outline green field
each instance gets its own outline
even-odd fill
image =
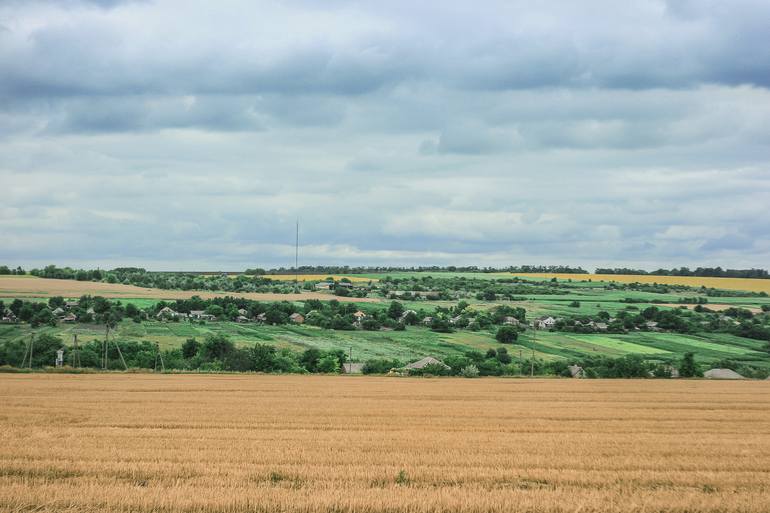
[[[352,354],[355,361],[363,361],[374,358],[385,358],[409,361],[426,356],[444,357],[461,354],[469,350],[485,351],[490,348],[504,347],[495,340],[492,332],[483,331],[475,332],[462,330],[447,334],[437,333],[422,327],[411,327],[404,331],[336,331],[307,326],[268,326],[222,322],[200,324],[148,321],[141,324],[123,320],[111,337],[118,341],[157,341],[164,350],[179,347],[188,338],[203,339],[207,334],[220,333],[228,335],[240,346],[249,346],[258,343],[265,343],[298,351],[313,347],[323,350],[340,349]],[[589,356],[619,357],[635,353],[651,360],[677,362],[685,352],[694,352],[698,360],[705,364],[724,359],[728,359],[770,369],[770,360],[767,353],[762,351],[763,343],[726,334],[680,335],[682,334],[641,332],[622,335],[604,334],[581,334],[534,331],[530,330],[520,337],[519,343],[505,346],[514,357],[520,353],[526,358],[534,352],[536,357],[547,361],[561,359],[573,362]],[[33,333],[47,333],[59,336],[69,345],[76,333],[81,343],[104,337],[104,327],[90,324],[77,324],[33,329],[25,325],[0,325],[0,342],[27,337]]]

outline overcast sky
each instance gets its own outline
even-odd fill
[[[295,218],[300,217],[300,264],[475,265],[561,264],[657,268],[683,265],[770,266],[770,4],[767,0],[498,2],[330,1],[63,1],[2,0],[0,14],[0,264],[96,266],[141,265],[151,269],[239,270],[247,266],[293,266]]]

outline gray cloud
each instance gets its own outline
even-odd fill
[[[490,1],[472,5],[394,2],[224,2],[215,6],[192,6],[186,2],[0,2],[0,179],[4,197],[0,210],[0,261],[22,265],[136,263],[158,268],[237,268],[254,265],[292,265],[294,220],[302,218],[303,262],[358,264],[469,264],[558,263],[649,266],[696,265],[765,266],[770,256],[770,234],[766,221],[770,199],[770,52],[763,42],[770,28],[767,2],[639,2],[629,5],[600,0],[581,5]]]

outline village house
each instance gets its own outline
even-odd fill
[[[403,312],[399,319],[403,323],[410,314],[416,315],[416,311],[412,310],[407,310]]]
[[[265,313],[259,313],[255,318],[257,322],[265,323],[267,319]]]
[[[503,318],[503,324],[506,325],[518,326],[522,323],[516,318],[512,316],[507,316]]]
[[[52,311],[52,313],[55,317],[60,318],[66,315],[66,314],[65,310],[60,307],[58,307]]]
[[[355,322],[360,324],[361,321],[367,317],[367,314],[360,310],[357,310],[353,315],[354,319],[355,317]]]
[[[246,323],[250,321],[250,319],[242,315],[240,315],[236,317],[235,322],[240,323]]]
[[[79,305],[79,300],[69,300],[65,302],[65,308],[69,310],[77,308]]]
[[[423,317],[422,324],[426,326],[430,326],[431,325],[433,321],[433,317],[428,316],[424,318]]]
[[[189,314],[189,318],[195,320],[214,321],[216,320],[216,316],[207,313],[203,310],[191,310]]]
[[[569,365],[567,368],[572,378],[583,378],[585,377],[585,373],[584,369],[580,366],[576,365]]]
[[[175,319],[179,317],[179,313],[170,308],[167,306],[163,308],[155,315],[158,320],[164,320]]]
[[[245,309],[241,308],[242,309],[238,309],[238,313],[240,316],[247,317],[249,316],[249,312]]]
[[[60,321],[64,323],[75,323],[77,320],[77,316],[73,313],[68,313],[60,318]]]
[[[15,323],[17,322],[17,318],[13,312],[9,309],[5,309],[0,320],[4,323]]]
[[[647,321],[645,324],[646,329],[650,330],[651,331],[659,331],[658,324],[656,321]]]
[[[298,313],[294,313],[289,316],[290,321],[296,324],[302,324],[305,322],[305,318],[302,314]]]
[[[556,319],[550,316],[545,316],[547,317],[542,317],[535,320],[534,325],[537,329],[550,329],[554,327],[556,323]]]

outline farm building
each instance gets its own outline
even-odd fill
[[[236,317],[235,321],[238,323],[245,323],[249,322],[250,319],[242,315],[240,315]]]
[[[77,317],[74,313],[70,313],[65,315],[60,318],[60,321],[66,323],[73,323],[77,321]]]
[[[433,357],[429,356],[415,362],[409,364],[405,366],[406,369],[411,370],[419,370],[424,368],[430,365],[435,365],[442,366],[447,369],[451,368],[445,364],[441,361]]]
[[[179,317],[179,313],[175,311],[169,307],[164,307],[156,314],[156,318],[160,320],[174,319]]]
[[[57,317],[62,317],[67,314],[66,313],[65,310],[60,307],[58,307],[52,311],[52,314]]]
[[[567,368],[569,371],[572,378],[583,378],[585,377],[585,373],[584,369],[580,366],[576,365],[569,365]]]
[[[244,317],[248,317],[249,313],[246,309],[240,308],[242,309],[238,309],[238,313],[239,315]]]
[[[207,313],[203,310],[191,310],[188,316],[192,319],[199,320],[213,321],[216,320],[216,316]]]
[[[512,316],[507,316],[503,318],[503,324],[507,325],[518,326],[522,323],[516,318]]]
[[[363,363],[355,363],[349,362],[351,363],[344,363],[341,370],[343,374],[362,374],[364,365]]]
[[[290,321],[296,324],[302,324],[305,322],[305,318],[302,314],[298,313],[294,313],[289,316]]]
[[[434,318],[429,316],[424,318],[423,317],[422,324],[426,326],[430,326]]]
[[[715,368],[704,372],[704,378],[710,379],[714,379],[735,380],[745,379],[744,377],[731,369],[725,368]]]
[[[553,327],[556,323],[556,319],[550,316],[545,316],[547,317],[542,317],[536,320],[534,324],[536,328],[541,329],[549,329]]]
[[[17,319],[15,315],[11,310],[7,309],[3,312],[1,321],[4,323],[13,323],[17,322]]]

